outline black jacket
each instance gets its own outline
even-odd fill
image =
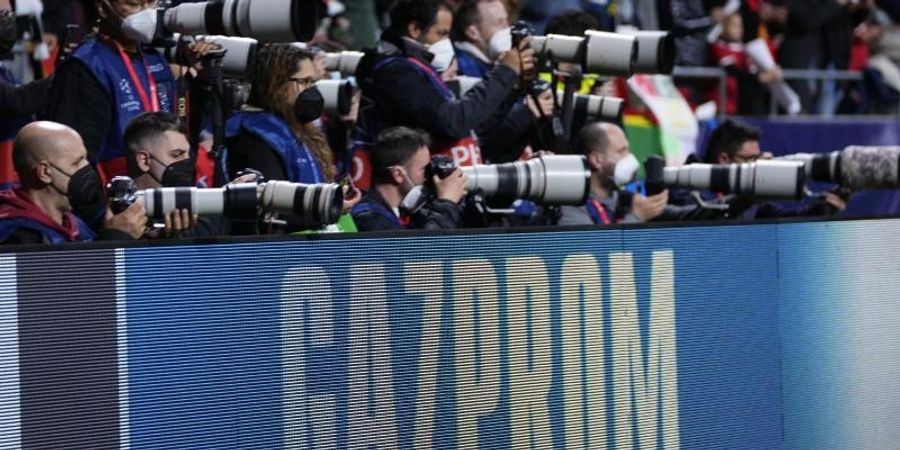
[[[52,86],[49,93],[45,118],[72,127],[83,139],[90,161],[96,161],[108,129],[113,120],[113,107],[109,96],[85,64],[75,58],[71,58],[55,72]]]
[[[42,112],[47,102],[48,95],[52,82],[52,78],[47,78],[38,80],[19,86],[4,83],[0,83],[0,119],[6,119],[14,117],[27,116],[33,115]]]
[[[424,75],[413,65],[399,61],[382,65],[376,72],[375,67],[387,57],[413,57],[428,65],[427,60],[421,51],[405,46],[404,51],[387,54],[369,50],[358,66],[356,77],[362,89],[363,96],[358,127],[362,139],[372,143],[380,130],[390,127],[403,125],[414,128],[421,128],[430,133],[434,140],[457,140],[468,136],[482,124],[492,118],[516,86],[519,79],[514,70],[502,65],[496,65],[488,74],[482,82],[477,85],[463,98],[449,100],[440,94]]]
[[[393,213],[392,209],[373,186],[373,187],[353,209],[351,213],[359,231],[378,231],[408,229],[436,230],[441,229],[455,229],[459,227],[461,215],[461,207],[457,204],[444,200],[438,199],[421,208],[409,218],[410,222],[406,225]]]

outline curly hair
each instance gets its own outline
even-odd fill
[[[268,44],[259,48],[250,71],[250,79],[252,86],[247,103],[278,115],[288,123],[294,133],[313,154],[321,168],[326,181],[333,181],[336,173],[333,154],[323,132],[313,123],[303,124],[296,119],[287,95],[290,79],[304,61],[313,61],[313,54],[290,44]]]

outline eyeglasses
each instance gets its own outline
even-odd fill
[[[301,89],[305,89],[311,87],[316,83],[316,79],[312,77],[300,78],[293,77],[288,80],[296,83],[300,85]]]

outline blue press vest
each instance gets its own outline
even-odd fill
[[[457,48],[456,52],[459,74],[473,77],[484,78],[490,70],[491,66],[470,53]]]
[[[99,153],[98,164],[124,156],[123,145],[124,131],[131,120],[146,110],[118,51],[110,44],[95,39],[84,42],[75,52],[73,56],[85,64],[108,94],[115,113]],[[147,75],[149,69],[157,83],[157,97],[161,111],[174,112],[175,98],[176,94],[174,77],[169,68],[168,62],[153,49],[145,46],[142,50],[145,60],[132,60],[135,71],[147,94],[151,96]]]
[[[405,227],[398,217],[394,213],[383,206],[383,205],[376,202],[370,202],[362,201],[355,205],[351,210],[351,216],[355,218],[360,215],[370,213],[376,214],[385,218],[386,218],[399,227]]]
[[[281,157],[288,181],[309,184],[323,183],[325,178],[315,157],[303,143],[298,140],[289,126],[284,120],[274,114],[267,112],[241,112],[232,116],[226,123],[226,138],[233,138],[244,132],[249,133],[264,141],[267,145]],[[227,162],[227,155],[223,159]]]
[[[0,244],[4,241],[11,235],[21,228],[26,228],[36,231],[42,235],[48,243],[57,244],[68,242],[63,234],[56,230],[33,220],[26,218],[12,218],[8,219],[0,219]],[[78,242],[92,241],[95,237],[93,231],[80,219],[73,215],[71,217],[75,220],[79,232],[77,238]]]

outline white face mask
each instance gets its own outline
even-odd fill
[[[424,205],[425,196],[423,194],[423,186],[419,185],[415,185],[403,167],[398,167],[403,173],[406,183],[409,187],[409,189],[401,203],[400,208],[410,214],[414,213]]]
[[[152,42],[156,36],[157,26],[158,10],[154,8],[152,9],[146,9],[134,14],[130,15],[122,20],[122,29],[124,36],[142,43],[148,44]]]
[[[496,32],[491,38],[489,42],[489,48],[490,58],[495,59],[502,53],[511,50],[512,44],[511,27],[506,28]]]
[[[616,185],[620,187],[624,186],[634,181],[635,177],[640,165],[638,159],[632,154],[631,154],[617,162],[615,166],[613,179]]]
[[[454,48],[450,39],[449,38],[445,38],[429,46],[428,51],[434,55],[430,65],[437,71],[442,73],[449,68],[455,56]]]
[[[422,186],[416,186],[406,194],[400,206],[402,210],[403,210],[410,214],[414,213],[423,205],[422,200],[424,199]]]

